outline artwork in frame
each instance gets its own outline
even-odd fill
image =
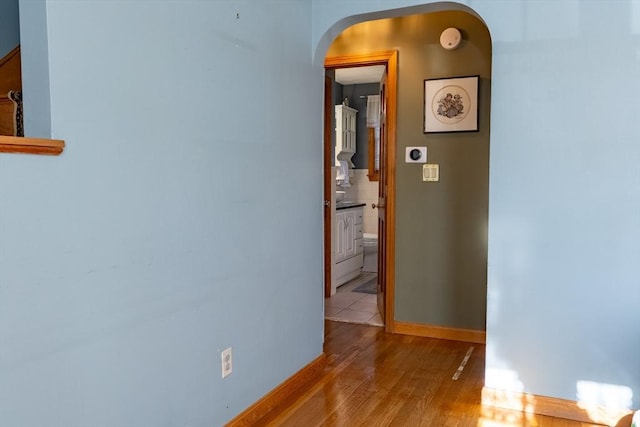
[[[434,79],[424,80],[424,133],[471,131],[478,131],[478,90],[479,76],[471,76],[455,78]]]

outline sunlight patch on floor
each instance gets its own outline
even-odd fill
[[[630,387],[612,384],[600,383],[592,381],[579,381],[576,383],[577,395],[577,405],[587,413],[591,419],[595,422],[612,425],[626,414],[630,413],[633,399],[633,392]]]
[[[478,427],[513,427],[536,426],[538,425],[534,418],[535,398],[532,396],[524,394],[519,397],[510,392],[501,393],[498,389],[489,391],[485,389],[482,396],[482,417],[478,423]],[[511,409],[502,409],[504,408],[513,408]]]

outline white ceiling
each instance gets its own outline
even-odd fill
[[[340,69],[335,69],[335,81],[343,85],[357,84],[376,83],[380,82],[385,69],[385,65],[376,65],[374,66],[356,67]]]

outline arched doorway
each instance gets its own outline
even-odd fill
[[[398,97],[395,160],[389,164],[390,195],[387,210],[394,211],[394,222],[388,226],[396,233],[391,243],[395,249],[387,257],[390,274],[388,289],[393,296],[390,332],[485,342],[486,302],[489,145],[491,66],[491,40],[487,27],[479,18],[468,11],[454,10],[441,10],[436,12],[362,22],[345,29],[326,50],[327,57],[348,56],[389,49],[398,49]],[[478,104],[478,130],[470,132],[424,133],[424,86],[426,80],[452,78],[479,75]],[[427,147],[427,163],[439,166],[440,178],[437,182],[423,182],[422,165],[405,162],[405,149],[413,146]],[[440,46],[439,37],[443,30],[450,27],[459,28],[464,40],[457,49],[450,51]]]

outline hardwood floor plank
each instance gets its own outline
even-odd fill
[[[482,406],[481,397],[484,383],[485,345],[428,338],[388,334],[381,328],[369,326],[327,321],[325,328],[326,335],[324,351],[327,356],[327,365],[323,377],[316,383],[300,393],[264,419],[257,425],[302,427],[323,426],[358,426],[439,427],[443,426],[462,427],[523,427],[527,426],[562,427],[593,427],[597,425]],[[457,380],[452,379],[472,344],[474,349]]]

